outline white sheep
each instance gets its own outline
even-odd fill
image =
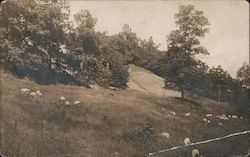
[[[69,106],[70,105],[69,101],[67,101],[65,102],[66,106]]]
[[[200,153],[198,149],[193,149],[192,152],[192,157],[200,157]]]
[[[239,118],[235,115],[232,115],[233,120],[234,119],[235,119]]]
[[[169,133],[165,132],[164,132],[160,134],[161,137],[168,138],[170,137]]]
[[[205,118],[203,118],[203,121],[207,122],[208,120]]]
[[[74,105],[79,106],[80,106],[80,101],[76,100],[78,101],[74,101]]]
[[[37,91],[36,92],[37,96],[41,97],[43,95],[39,90]]]
[[[187,145],[191,144],[191,142],[189,138],[185,138],[184,140],[184,144]]]
[[[212,114],[206,114],[206,117],[212,117]]]
[[[62,96],[58,99],[63,102],[64,101],[66,100],[64,96]]]
[[[190,116],[190,113],[185,113],[185,116]]]
[[[223,117],[220,119],[225,120],[229,120],[229,118],[227,117]]]
[[[227,118],[223,113],[222,116],[218,115],[216,117],[221,119],[222,120],[229,120],[228,116]]]
[[[36,92],[32,92],[31,91],[30,96],[35,97],[37,96]]]
[[[21,88],[21,93],[24,94],[28,94],[30,91],[30,89],[26,88]]]
[[[240,119],[243,119],[243,116],[240,116]]]
[[[176,112],[172,111],[168,112],[173,115],[176,115]]]
[[[223,124],[222,123],[218,123],[218,125],[223,126]]]
[[[162,111],[165,111],[165,108],[162,108]]]

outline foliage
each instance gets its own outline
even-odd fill
[[[249,90],[250,88],[250,68],[249,64],[244,63],[239,69],[237,73],[237,77],[241,82],[242,87]]]
[[[129,24],[124,24],[120,33],[109,35],[105,32],[99,32],[95,30],[97,19],[93,16],[89,10],[82,10],[74,15],[74,21],[70,20],[69,5],[68,0],[22,0],[22,2],[15,0],[9,0],[3,4],[0,13],[0,63],[19,76],[29,76],[47,83],[53,78],[59,77],[68,78],[70,83],[75,83],[87,86],[95,83],[105,87],[110,86],[125,88],[128,80],[128,64],[134,64],[149,70],[165,78],[166,82],[166,87],[180,90],[183,94],[186,91],[205,96],[215,98],[218,91],[236,94],[241,92],[240,84],[245,88],[249,88],[249,65],[244,65],[239,69],[238,76],[238,80],[233,79],[222,67],[210,68],[195,56],[199,54],[207,55],[208,51],[200,43],[200,38],[204,37],[208,30],[209,23],[202,11],[196,11],[193,5],[180,6],[179,11],[175,16],[175,21],[177,29],[171,32],[167,37],[167,51],[162,51],[158,50],[159,46],[154,42],[152,37],[146,40],[138,37]]]
[[[208,31],[207,27],[209,24],[207,18],[204,16],[202,11],[198,11],[194,9],[194,6],[190,5],[180,6],[179,11],[175,16],[176,21],[175,22],[178,27],[178,29],[171,32],[167,39],[168,49],[166,54],[163,59],[164,67],[165,78],[170,81],[175,83],[177,89],[181,91],[183,96],[185,90],[189,90],[193,81],[194,81],[195,75],[199,70],[198,66],[202,64],[202,62],[195,58],[195,55],[200,54],[208,54],[207,50],[204,47],[200,46],[199,38],[203,37]]]
[[[44,1],[27,0],[21,1],[15,0],[11,0],[3,4],[1,14],[1,23],[0,27],[1,33],[1,41],[5,43],[3,48],[5,52],[4,55],[5,59],[5,63],[9,63],[9,65],[19,66],[21,65],[12,58],[25,61],[28,60],[30,61],[26,68],[30,65],[30,67],[34,67],[33,63],[37,63],[35,58],[38,58],[44,61],[41,63],[48,67],[48,72],[55,71],[54,67],[56,62],[60,61],[61,55],[60,45],[64,42],[65,37],[66,25],[68,18],[67,14],[63,11],[67,9],[67,4],[65,0],[49,1]],[[23,55],[20,55],[18,49],[21,49]],[[26,64],[22,64],[21,66],[26,66]],[[46,55],[47,59],[44,59]]]

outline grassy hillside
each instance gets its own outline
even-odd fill
[[[168,90],[164,88],[165,84],[165,80],[163,78],[156,75],[150,71],[144,69],[134,65],[129,65],[129,82],[127,83],[128,87],[128,88],[133,89],[147,93],[152,95],[161,96],[165,96],[180,97],[181,93],[173,90]]]
[[[215,102],[207,99],[197,98],[190,100],[183,100],[173,97],[162,97],[148,93],[130,89],[123,90],[89,89],[82,87],[66,85],[39,85],[27,79],[18,79],[1,71],[1,140],[0,150],[6,156],[62,157],[145,157],[151,152],[180,145],[183,145],[183,139],[188,137],[194,142],[225,135],[231,133],[249,129],[249,118],[247,114],[241,115],[235,113],[235,109],[228,104]],[[205,156],[226,156],[234,154],[245,154],[249,147],[249,136],[245,135],[244,136],[236,137],[215,143],[197,146]],[[35,98],[20,92],[20,88],[28,88],[32,91],[40,90],[44,96]],[[156,156],[189,156],[191,148],[160,155]],[[230,119],[226,121],[215,117],[220,114],[243,116],[243,119]],[[59,96],[65,96],[70,101],[71,105],[68,107],[63,103],[59,101]],[[210,124],[205,123],[203,119],[207,113],[213,113]],[[171,135],[168,139],[158,136],[163,132],[167,132]],[[75,100],[81,101],[80,107],[71,104]],[[188,112],[192,113],[188,118],[184,114]],[[170,111],[174,111],[176,115],[171,114]],[[217,125],[222,122],[223,126]]]

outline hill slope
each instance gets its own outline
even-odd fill
[[[129,80],[127,84],[128,86],[128,88],[133,89],[140,91],[158,96],[167,96],[180,97],[180,93],[176,91],[164,89],[165,84],[164,79],[156,75],[149,71],[142,68],[138,67],[134,65],[129,65]]]
[[[3,154],[9,156],[17,156],[66,157],[127,157],[145,157],[148,153],[167,148],[179,145],[183,145],[183,138],[188,137],[194,142],[216,137],[239,131],[249,129],[248,125],[249,119],[248,115],[238,115],[238,117],[243,116],[243,119],[238,118],[236,119],[222,120],[216,117],[216,115],[226,115],[237,114],[234,109],[229,105],[224,103],[220,103],[206,99],[181,100],[174,97],[162,97],[145,92],[130,89],[114,91],[101,88],[97,89],[89,89],[82,87],[66,85],[39,85],[27,79],[19,79],[2,72],[1,77],[1,142],[0,149]],[[249,146],[249,136],[242,136],[196,147],[201,150],[201,153],[207,156],[219,156],[233,154],[245,154]],[[20,92],[20,88],[28,88],[32,91],[40,90],[44,95],[41,97],[31,97]],[[177,156],[190,156],[190,149],[186,149],[162,155]],[[59,96],[65,96],[67,100],[71,103],[69,107],[59,100]],[[205,123],[203,119],[207,113],[213,113],[212,117],[208,118],[212,123]],[[167,132],[171,135],[168,139],[158,136],[163,132]],[[79,107],[72,104],[76,100],[82,101]],[[190,111],[191,116],[184,116]],[[223,126],[217,125],[222,122]],[[171,114],[175,111],[176,115]]]

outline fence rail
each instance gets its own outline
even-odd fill
[[[248,131],[245,131],[234,133],[224,136],[211,139],[203,141],[192,143],[188,145],[180,146],[173,147],[171,148],[158,151],[151,153],[149,153],[149,156],[153,156],[158,154],[167,152],[175,150],[184,148],[193,146],[203,144],[212,142],[226,139],[227,138],[228,138],[241,135],[250,133],[250,130],[246,130]]]

